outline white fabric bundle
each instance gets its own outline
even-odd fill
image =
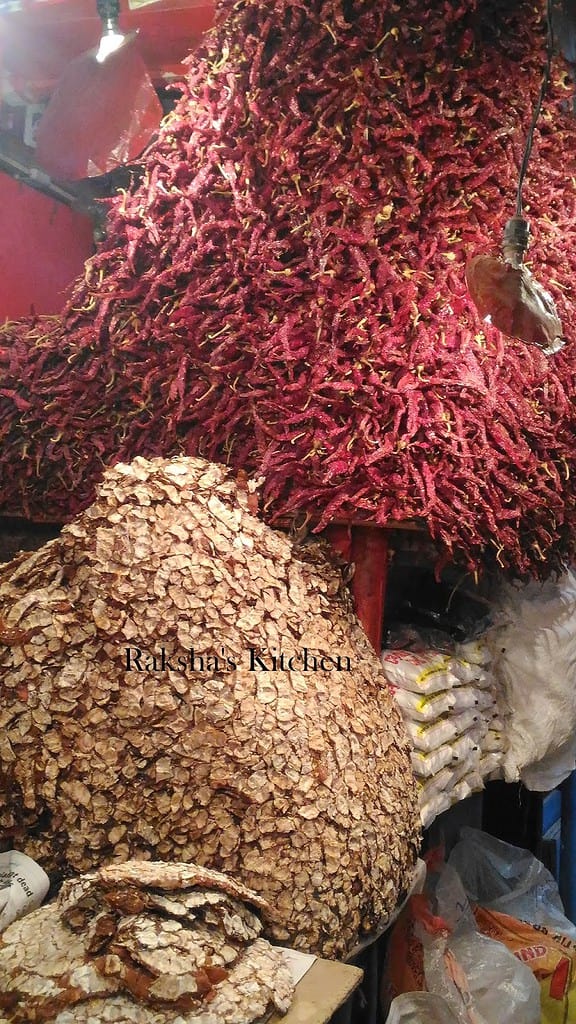
[[[504,692],[503,710],[507,743],[504,761],[504,777],[510,782],[520,779],[532,790],[547,790],[559,784],[576,766],[576,574],[569,570],[558,580],[551,579],[542,584],[532,582],[522,587],[507,585],[502,589],[498,604],[500,625],[491,630],[489,636],[498,681]]]

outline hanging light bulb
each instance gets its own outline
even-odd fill
[[[519,176],[515,214],[505,225],[502,246],[503,259],[479,254],[472,258],[466,268],[466,278],[469,291],[481,317],[507,335],[538,346],[547,354],[553,354],[564,346],[565,340],[562,336],[562,327],[552,297],[533,276],[523,262],[529,243],[529,222],[523,217],[522,202],[522,188],[531,152],[534,132],[549,81],[553,49],[552,20],[552,1],[548,0],[547,8],[548,30],[546,64],[538,99],[534,109]]]
[[[133,38],[134,33],[125,34],[119,27],[120,0],[97,0],[97,10],[102,23],[103,29],[98,49],[96,53],[96,61],[101,64],[112,54],[122,47],[129,39]]]

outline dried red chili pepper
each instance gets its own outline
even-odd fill
[[[143,160],[142,179],[111,203],[107,239],[87,265],[60,319],[39,318],[0,329],[0,506],[3,511],[64,520],[90,501],[104,462],[179,451],[198,452],[265,474],[264,502],[270,516],[316,507],[322,523],[349,516],[379,521],[423,515],[445,558],[458,554],[471,569],[490,559],[513,572],[542,574],[575,551],[574,450],[576,358],[570,345],[551,361],[477,321],[464,287],[463,267],[469,254],[496,244],[510,209],[524,134],[541,73],[542,13],[526,0],[509,5],[497,0],[443,0],[429,10],[417,0],[305,0],[221,0],[215,29],[190,61],[181,96]],[[576,123],[562,108],[565,92],[560,72],[537,139],[526,191],[535,237],[531,253],[567,325],[576,251],[572,228],[576,204],[566,164],[576,149]]]

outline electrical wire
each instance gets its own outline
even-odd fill
[[[521,218],[523,213],[522,198],[522,189],[532,149],[534,132],[541,110],[543,101],[549,86],[554,47],[554,39],[552,19],[552,0],[547,0],[547,27],[546,60],[543,76],[539,93],[533,112],[530,126],[527,136],[518,182],[516,201],[516,216]]]

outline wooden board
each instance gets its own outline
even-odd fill
[[[275,1014],[270,1020],[268,1024],[326,1024],[337,1009],[343,1005],[362,980],[363,971],[359,968],[337,962],[317,959],[296,987],[294,1000],[287,1014],[283,1018]]]

